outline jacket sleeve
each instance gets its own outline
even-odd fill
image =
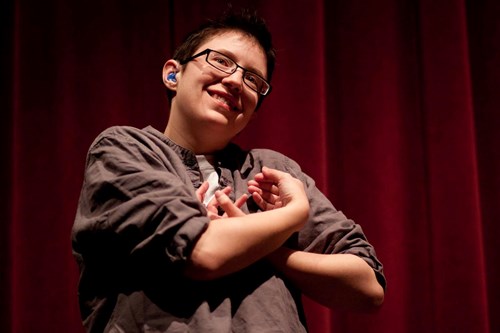
[[[309,220],[301,231],[290,242],[297,249],[309,252],[328,254],[335,254],[339,253],[356,255],[366,261],[375,272],[379,282],[385,289],[386,285],[386,281],[383,270],[383,266],[377,257],[374,247],[368,241],[363,231],[361,226],[345,216],[342,212],[337,210],[330,201],[316,186],[314,180],[303,172],[297,163],[287,157],[283,156],[286,171],[298,178],[302,180],[305,185],[310,204],[310,215]]]
[[[186,175],[180,159],[172,152],[171,156],[163,156],[153,140],[111,130],[99,136],[89,150],[78,210],[72,232],[73,251],[87,260],[98,260],[112,264],[116,261],[126,261],[133,257],[138,260],[142,258],[156,258],[165,264],[185,261],[188,257],[195,241],[206,228],[209,221],[204,207],[198,202],[192,185]]]

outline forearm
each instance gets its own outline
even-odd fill
[[[220,277],[242,269],[264,257],[281,246],[292,233],[300,229],[308,216],[308,209],[291,205],[280,209],[241,216],[221,219],[211,221],[209,226],[196,243],[185,271],[188,276],[195,279],[211,279]]]
[[[348,254],[318,254],[292,250],[285,248],[279,248],[268,256],[269,260],[297,287],[307,296],[321,304],[331,308],[357,310],[375,310],[383,303],[384,291],[378,282],[372,268],[363,260],[356,256]]]

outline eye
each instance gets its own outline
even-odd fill
[[[247,84],[248,85],[255,89],[253,90],[258,90],[262,85],[262,79],[258,76],[255,74],[250,72],[246,72],[244,79]]]
[[[230,68],[232,65],[232,61],[225,57],[218,55],[214,55],[212,59],[212,61],[221,67],[225,67]]]
[[[256,84],[258,81],[258,76],[257,78],[254,74],[250,73],[247,72],[245,77],[246,81],[248,81],[250,83]]]

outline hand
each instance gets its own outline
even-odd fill
[[[264,167],[261,174],[255,177],[256,185],[263,184],[272,185],[263,191],[260,186],[256,186],[255,191],[269,198],[275,206],[282,205],[279,209],[260,212],[253,214],[245,214],[240,208],[247,198],[247,194],[242,196],[234,202],[226,195],[230,189],[215,191],[215,200],[209,203],[207,209],[212,220],[196,242],[188,262],[185,273],[189,278],[204,279],[214,279],[240,270],[261,259],[284,244],[292,234],[302,229],[309,219],[309,203],[302,182],[286,173]],[[220,216],[214,210],[220,206],[226,212]],[[206,190],[205,185],[198,193],[200,200]],[[273,184],[277,189],[273,190]],[[269,195],[263,193],[267,191]]]
[[[274,209],[284,206],[279,196],[279,189],[276,183],[270,182],[266,182],[263,178],[263,174],[259,172],[256,176],[254,180],[248,181],[248,190],[255,202],[261,209],[265,211]],[[258,178],[260,182],[256,180]]]
[[[248,183],[248,189],[257,205],[264,210],[270,210],[283,207],[293,202],[297,202],[308,210],[309,206],[308,200],[305,192],[303,183],[289,174],[278,170],[263,167],[262,172],[255,175],[254,180],[250,180]]]
[[[213,200],[209,204],[207,207],[208,210],[210,206],[209,212],[214,210],[214,208],[217,213],[217,207],[221,207],[225,213],[221,216],[217,214],[209,216],[212,220],[214,219],[230,217],[245,216],[246,214],[239,208],[244,204],[248,198],[248,197],[245,193],[233,203],[227,194],[232,190],[229,186],[224,189],[215,192],[215,196]],[[229,188],[229,191],[225,190]]]
[[[248,197],[245,193],[233,203],[227,195],[232,191],[231,187],[227,187],[221,190],[216,191],[215,195],[206,206],[207,210],[207,215],[211,220],[228,217],[241,216],[245,215],[245,213],[239,209],[246,201]],[[196,192],[197,197],[200,202],[204,202],[205,195],[209,187],[208,181],[205,181]],[[221,207],[225,212],[223,215],[219,215],[218,211],[218,207]]]
[[[209,185],[208,181],[204,181],[200,187],[196,190],[196,195],[199,201],[202,202],[204,201],[204,198],[209,187]]]

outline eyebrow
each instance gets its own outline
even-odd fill
[[[237,62],[233,59],[236,58],[236,55],[230,51],[225,49],[211,49],[229,57],[230,58],[236,63]],[[260,76],[266,80],[267,80],[266,76],[259,70],[254,67],[247,67],[239,66],[242,67],[246,70],[254,73]]]

